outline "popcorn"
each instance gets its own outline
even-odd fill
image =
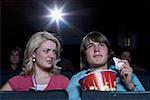
[[[90,86],[89,89],[90,90],[94,90],[94,86]]]

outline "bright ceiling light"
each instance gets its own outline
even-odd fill
[[[69,16],[73,14],[73,12],[63,12],[65,11],[63,10],[67,11],[65,10],[66,4],[65,2],[65,4],[60,7],[60,8],[56,5],[55,4],[53,9],[51,8],[48,7],[50,6],[46,6],[46,8],[48,11],[48,15],[45,15],[46,18],[51,19],[47,22],[49,23],[45,23],[47,24],[43,27],[47,28],[51,27],[52,29],[52,27],[57,29],[59,32],[61,28],[61,25],[64,25],[59,23],[61,22],[68,26],[72,28],[74,26],[72,24],[65,20],[65,17]],[[56,27],[55,28],[55,24],[51,24],[55,22],[56,23]]]
[[[52,18],[52,22],[55,21],[56,21],[57,25],[61,19],[62,21],[63,19],[63,17],[64,13],[62,13],[62,9],[58,9],[56,6],[54,10],[50,10],[50,14],[49,17]]]
[[[51,16],[54,20],[58,21],[58,20],[62,19],[62,14],[60,10],[55,9],[55,10],[51,12]]]

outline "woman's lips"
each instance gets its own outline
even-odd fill
[[[52,62],[52,60],[47,60],[47,61],[50,65]]]

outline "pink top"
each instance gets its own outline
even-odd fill
[[[32,78],[31,74],[30,76],[24,76],[18,75],[16,76],[15,76],[8,80],[8,82],[10,85],[13,91],[30,91],[30,88],[33,87],[34,87],[32,79]],[[53,90],[62,90],[67,88],[69,81],[70,80],[66,77],[62,75],[58,74],[59,75],[55,75],[51,76],[51,78],[47,86],[44,91]]]

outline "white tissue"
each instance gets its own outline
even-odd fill
[[[119,58],[113,57],[113,59],[115,63],[116,68],[117,70],[121,70],[124,64],[123,62],[118,62],[121,60]]]

